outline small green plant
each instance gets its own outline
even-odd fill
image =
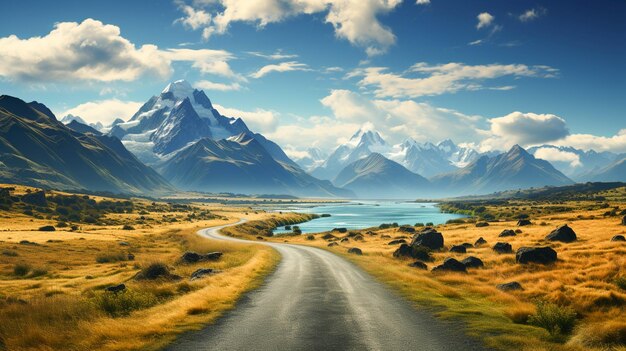
[[[546,329],[552,336],[565,335],[571,333],[576,323],[576,312],[571,307],[561,306],[550,302],[542,301],[538,301],[536,304],[536,314],[530,316],[528,320],[529,324]]]
[[[31,270],[31,266],[29,264],[25,263],[19,263],[14,266],[13,271],[14,275],[24,277],[22,276],[26,276]]]
[[[126,316],[133,311],[148,308],[157,304],[158,300],[154,294],[140,291],[127,289],[121,292],[116,293],[104,291],[95,294],[92,300],[97,307],[112,317]]]

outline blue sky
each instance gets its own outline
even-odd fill
[[[142,1],[3,1],[0,17],[0,93],[45,103],[57,113],[77,112],[90,121],[128,118],[136,106],[161,91],[169,81],[184,78],[200,88],[227,114],[239,114],[255,129],[277,141],[294,155],[310,145],[328,149],[350,136],[355,129],[364,125],[377,129],[393,143],[408,137],[435,142],[449,137],[458,142],[472,143],[484,149],[508,147],[513,141],[527,146],[542,142],[626,153],[626,1],[513,1],[376,0]]]

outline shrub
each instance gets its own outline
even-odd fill
[[[127,260],[127,255],[123,253],[119,252],[117,253],[111,253],[101,254],[96,257],[96,262],[99,263],[111,263],[116,262],[123,261]]]
[[[465,220],[461,219],[451,219],[447,221],[446,224],[461,224],[465,223]],[[432,223],[431,224],[432,226]]]
[[[416,222],[414,226],[417,227],[424,227],[424,223],[418,222],[417,224]]]
[[[37,267],[39,268],[34,268],[31,272],[30,277],[37,277],[42,276],[47,274],[48,272],[47,268],[43,267]]]
[[[143,280],[154,280],[160,278],[166,278],[170,276],[169,268],[163,263],[155,262],[144,268],[137,274],[136,279]]]
[[[307,235],[306,238],[308,240],[315,240],[315,237],[312,235]]]
[[[576,319],[576,312],[570,307],[560,306],[553,303],[542,301],[536,302],[536,314],[529,317],[528,322],[529,324],[546,329],[551,335],[555,336],[561,334],[567,334],[571,333],[575,325]]]
[[[434,226],[433,222],[427,222],[426,225],[427,226],[431,227]]]
[[[55,231],[55,227],[50,225],[46,225],[48,226],[43,226],[39,228],[39,231]]]
[[[17,257],[18,255],[19,254],[15,251],[11,250],[3,250],[2,253],[2,255],[10,257]]]
[[[616,286],[623,290],[626,290],[626,276],[622,276],[617,278],[616,278],[614,282]]]
[[[132,226],[127,224],[125,225],[124,225],[122,229],[125,230],[132,230],[136,229]]]
[[[14,266],[13,271],[14,275],[19,276],[25,276],[31,271],[31,267],[29,264],[25,263],[19,263]]]
[[[97,293],[93,298],[93,303],[100,309],[112,317],[126,316],[133,311],[151,307],[158,303],[158,299],[151,293],[128,289],[118,293],[107,292],[107,291]]]
[[[56,226],[59,228],[64,228],[68,227],[68,224],[66,222],[60,221],[62,222],[58,222]]]

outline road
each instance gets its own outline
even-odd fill
[[[184,334],[165,349],[178,351],[197,350],[438,350],[484,350],[481,344],[465,336],[458,324],[438,320],[429,313],[417,310],[404,300],[390,291],[353,264],[338,256],[322,249],[288,244],[264,242],[274,248],[283,256],[277,268],[266,280],[262,287],[245,295],[234,310],[229,312],[215,323],[199,331]],[[247,242],[243,240],[223,236],[218,233],[224,226],[202,229],[199,234],[210,239]]]

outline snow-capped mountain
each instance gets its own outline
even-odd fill
[[[104,127],[102,123],[101,122],[93,123],[87,123],[84,119],[79,116],[76,116],[71,114],[67,114],[67,115],[62,118],[61,118],[60,122],[68,126],[71,122],[75,121],[79,123],[90,127],[100,132],[101,132]]]
[[[292,156],[295,162],[302,168],[307,171],[311,171],[316,168],[322,165],[325,160],[327,159],[328,155],[318,148],[308,148],[304,153],[304,154],[297,157]]]
[[[529,147],[528,152],[539,158],[545,159],[549,161],[560,171],[572,179],[579,181],[590,181],[598,174],[602,172],[608,166],[626,156],[626,155],[609,152],[599,152],[592,150],[585,151],[571,147],[548,145]]]

